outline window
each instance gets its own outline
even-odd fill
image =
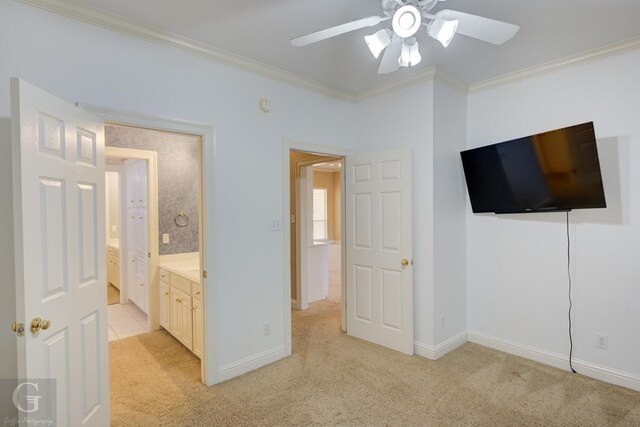
[[[327,229],[327,188],[313,188],[313,240],[328,240]]]

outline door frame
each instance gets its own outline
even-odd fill
[[[218,302],[217,282],[215,272],[215,243],[216,239],[215,226],[215,200],[213,196],[215,187],[215,175],[214,166],[216,161],[215,148],[215,133],[212,125],[139,113],[77,102],[77,106],[103,119],[106,124],[118,125],[179,133],[197,136],[201,138],[200,151],[200,165],[201,169],[200,178],[199,216],[200,262],[202,275],[200,279],[203,286],[203,312],[204,354],[201,360],[201,380],[205,385],[210,386],[220,382],[218,354],[218,335],[216,317]],[[154,278],[154,287],[159,290],[159,277]],[[207,271],[211,272],[211,276],[203,277]],[[158,238],[155,242],[159,247]]]
[[[339,157],[343,157],[343,172],[350,162],[350,158],[353,154],[353,150],[332,146],[315,144],[287,138],[283,138],[282,146],[283,182],[282,190],[283,198],[283,271],[284,275],[283,286],[283,301],[284,337],[285,351],[287,356],[292,354],[291,293],[291,238],[290,227],[291,223],[290,192],[290,150],[301,151],[321,155]],[[344,266],[346,265],[346,251],[342,249],[341,254],[342,267],[341,272],[342,289],[341,308],[341,329],[346,332],[346,274]],[[341,173],[341,225],[341,243],[344,247],[346,240],[346,173]],[[296,224],[299,222],[296,217]]]
[[[147,245],[149,252],[147,278],[148,287],[147,292],[147,332],[159,329],[159,282],[155,277],[159,259],[158,210],[158,169],[157,152],[153,151],[115,147],[109,147],[105,145],[105,157],[110,157],[124,159],[133,159],[146,161],[147,185]],[[125,256],[128,250],[127,233],[122,232],[126,219],[126,213],[124,207],[124,182],[121,171],[119,171],[119,217],[120,223],[119,234],[120,248],[119,252],[120,272],[120,280],[124,279],[124,292],[121,291],[121,303],[128,300],[130,288],[127,275],[123,273],[128,262]],[[154,294],[157,298],[152,298]]]

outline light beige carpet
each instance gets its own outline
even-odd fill
[[[144,426],[171,425],[234,426],[347,425],[370,426],[448,426],[452,425],[507,426],[640,426],[640,393],[468,343],[437,361],[432,361],[416,356],[408,356],[344,335],[339,328],[340,305],[334,302],[315,303],[307,312],[293,312],[293,356],[209,389],[199,383],[199,360],[163,330],[110,343],[112,424]]]
[[[121,303],[120,302],[120,291],[115,287],[109,283],[107,286],[107,295],[108,305],[117,304]]]

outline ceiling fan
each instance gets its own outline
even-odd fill
[[[500,45],[514,37],[520,27],[516,25],[448,9],[438,11],[434,14],[429,13],[441,0],[381,0],[384,16],[372,16],[308,34],[291,40],[293,46],[303,46],[363,28],[377,25],[382,22],[392,20],[391,28],[385,28],[363,38],[376,59],[385,50],[377,74],[387,74],[395,71],[400,67],[410,67],[418,64],[421,60],[416,35],[422,26],[426,27],[426,34],[439,41],[446,48],[456,34],[460,34],[494,44]]]

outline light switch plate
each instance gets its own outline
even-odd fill
[[[162,235],[163,243],[164,244],[168,244],[169,242],[169,234],[164,234]]]
[[[279,231],[281,230],[281,226],[280,221],[279,219],[275,219],[272,221],[272,225],[271,230],[274,231]]]

